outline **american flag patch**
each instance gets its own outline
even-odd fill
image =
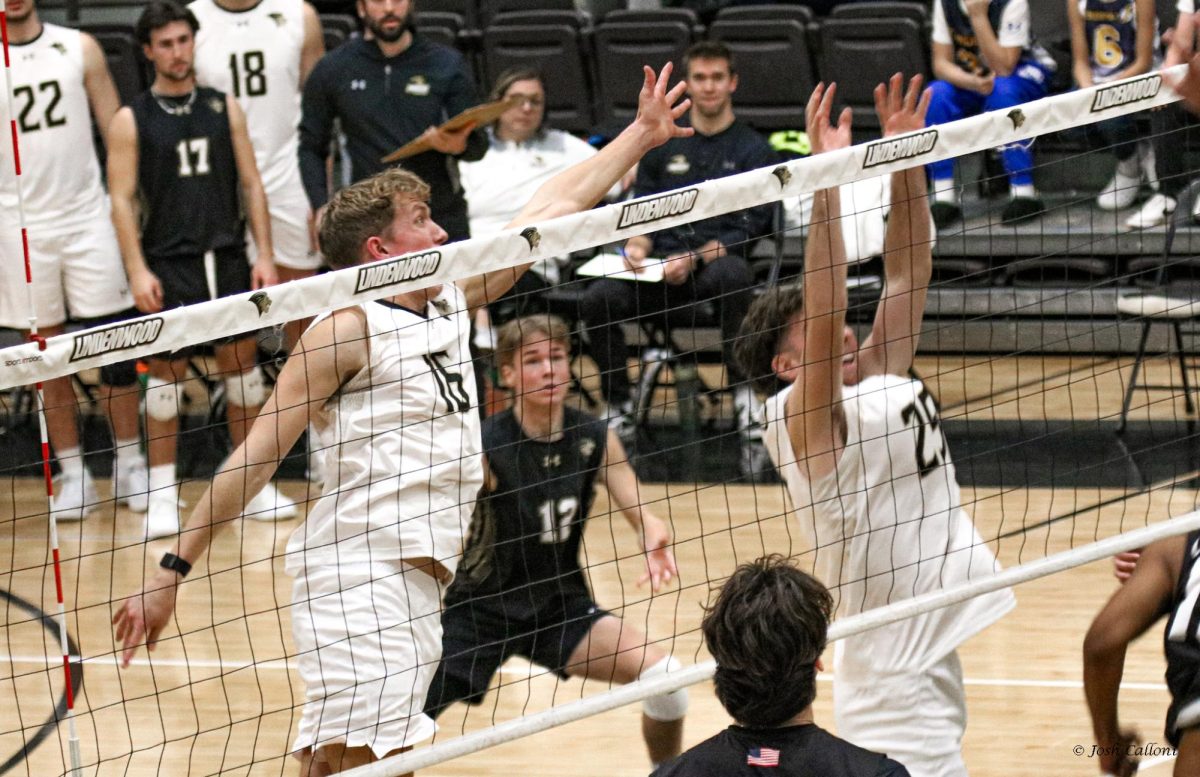
[[[762,767],[774,767],[778,766],[779,762],[780,751],[776,749],[763,747],[765,748],[753,748],[748,751],[746,765]]]

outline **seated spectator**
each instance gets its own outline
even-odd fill
[[[498,78],[490,96],[491,101],[519,97],[520,102],[500,116],[494,125],[487,129],[488,150],[481,160],[459,163],[460,177],[468,203],[470,233],[474,238],[494,234],[512,222],[520,208],[544,182],[560,172],[597,153],[592,146],[566,132],[545,127],[545,88],[541,73],[529,67],[506,70]],[[492,316],[496,325],[531,311],[529,305],[537,292],[559,283],[562,259],[553,258],[539,261],[517,283],[501,303],[492,305]],[[609,193],[610,198],[620,194],[621,186],[617,183]]]
[[[1196,121],[1180,101],[1150,112],[1152,142],[1154,146],[1155,170],[1159,191],[1146,200],[1142,207],[1126,220],[1125,226],[1130,229],[1145,229],[1162,225],[1175,210],[1178,198],[1190,179],[1190,172],[1186,166],[1186,155],[1176,152],[1185,128]],[[1163,41],[1169,44],[1161,67],[1166,69],[1192,60],[1195,54],[1195,0],[1178,0],[1176,7],[1179,14],[1176,27],[1163,35]],[[1200,213],[1200,198],[1193,206],[1193,217]]]
[[[933,94],[927,117],[927,125],[941,124],[983,112],[1010,107],[1045,97],[1054,62],[1032,39],[1029,0],[935,0],[933,8],[933,72],[937,80],[931,84]],[[1035,190],[1032,175],[1032,154],[1027,144],[1016,143],[1001,148],[1003,162],[1011,188],[1011,199],[1001,215],[1004,223],[1019,223],[1039,215],[1044,207]],[[928,165],[934,193],[932,216],[940,229],[961,218],[960,195],[954,184],[954,161],[947,159]]]
[[[816,673],[823,669],[820,657],[825,647],[833,599],[823,584],[776,554],[740,565],[723,586],[701,624],[705,643],[716,661],[715,694],[736,723],[656,770],[651,777],[749,777],[767,773],[787,776],[818,775],[825,777],[907,777],[909,773],[900,763],[842,740],[815,725],[812,706],[816,693]]]
[[[1084,88],[1147,73],[1154,63],[1156,12],[1154,0],[1066,0],[1071,32],[1073,74],[1078,87]],[[1136,115],[1123,115],[1101,121],[1089,127],[1089,137],[1095,143],[1112,148],[1118,162],[1114,176],[1097,197],[1097,206],[1104,210],[1116,210],[1131,206],[1136,201],[1143,179],[1157,188],[1154,172],[1154,149],[1148,141],[1140,141]]]
[[[751,301],[752,274],[746,259],[755,241],[770,229],[771,206],[760,206],[629,239],[623,249],[628,267],[636,271],[651,257],[664,257],[664,282],[645,282],[613,279],[598,279],[586,291],[580,309],[601,377],[602,391],[613,421],[620,422],[632,409],[631,390],[626,361],[626,343],[621,323],[638,317],[670,311],[678,317],[698,301],[711,300],[718,310],[730,385],[741,383],[732,356],[734,340]],[[685,76],[692,105],[685,123],[696,131],[690,137],[676,138],[646,155],[639,165],[633,193],[643,196],[684,187],[774,164],[776,156],[764,138],[735,117],[731,98],[739,83],[731,51],[721,42],[705,41],[693,45],[684,55]],[[757,402],[749,386],[741,385],[738,398],[741,427],[749,427]]]

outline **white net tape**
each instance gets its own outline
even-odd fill
[[[884,175],[894,171],[1012,143],[1089,122],[1166,105],[1179,99],[1168,86],[1169,77],[1182,75],[1185,65],[1170,70],[1050,97],[1009,110],[991,112],[909,134],[715,180],[696,186],[583,212],[520,230],[514,229],[372,264],[157,314],[49,339],[43,352],[33,343],[0,350],[0,390],[15,387],[116,361],[150,355],[287,322],[356,303],[407,292],[485,272],[562,255],[638,235],[776,201],[784,197]]]

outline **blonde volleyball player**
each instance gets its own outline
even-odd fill
[[[891,176],[891,202],[884,256],[886,286],[869,337],[860,346],[845,322],[847,273],[837,188],[817,193],[806,248],[803,291],[774,289],[754,303],[743,327],[738,352],[746,372],[767,389],[781,380],[792,385],[767,401],[766,445],[785,482],[809,546],[815,552],[815,574],[834,589],[838,615],[848,615],[995,572],[998,566],[962,508],[954,471],[940,427],[937,403],[920,381],[908,376],[917,343],[931,269],[931,227],[923,169],[916,167]],[[905,765],[914,777],[966,775],[960,748],[967,712],[956,646],[1012,609],[1013,595],[1007,589],[843,640],[834,647],[834,703],[838,734],[860,747],[886,754]],[[916,76],[905,90],[899,73],[875,90],[876,109],[886,136],[922,129],[929,97]],[[817,153],[850,145],[849,110],[833,125],[829,121],[835,86],[816,89],[807,107],[807,130]]]
[[[645,553],[646,572],[640,583],[649,582],[653,593],[677,576],[669,528],[639,499],[639,482],[616,433],[602,420],[564,405],[570,380],[569,327],[556,316],[534,315],[508,321],[497,335],[500,376],[515,398],[513,407],[484,420],[482,434],[488,476],[476,515],[463,572],[447,592],[443,626],[443,658],[431,685],[425,710],[434,718],[455,701],[480,704],[497,669],[512,655],[521,655],[565,678],[571,676],[621,684],[661,675],[680,667],[678,661],[648,641],[644,633],[594,602],[580,560],[584,530],[598,485],[603,484],[612,502],[636,533]],[[679,754],[688,699],[686,689],[650,698],[643,703],[642,732],[651,761],[655,766]]]
[[[195,67],[197,82],[234,97],[245,114],[248,132],[267,199],[275,264],[280,283],[314,275],[322,262],[311,226],[312,214],[301,182],[298,151],[301,91],[311,70],[324,53],[323,33],[317,11],[305,0],[196,0],[188,5],[200,24],[195,39]],[[302,320],[287,325],[287,346],[294,344],[303,329]]]
[[[101,48],[90,34],[41,22],[33,0],[7,0],[6,10],[12,67],[15,128],[19,136],[26,225],[40,336],[60,335],[68,318],[95,326],[128,317],[134,303],[126,279],[92,140],[92,117],[107,144],[109,122],[121,105]],[[47,431],[62,470],[50,508],[57,520],[82,520],[99,502],[92,477],[84,465],[76,416],[76,398],[70,376],[45,382]],[[138,513],[147,511],[147,465],[139,449],[138,392],[134,363],[124,362],[102,368],[100,378],[112,398],[104,402],[112,425],[116,451],[114,497]],[[0,185],[0,326],[28,331],[30,325],[21,241],[17,220],[17,183],[8,159]],[[0,124],[9,127],[8,102],[0,98]],[[0,158],[10,149],[7,138],[0,146]]]
[[[434,723],[422,713],[426,691],[441,654],[440,595],[456,570],[469,517],[483,478],[479,424],[468,343],[471,311],[504,294],[529,264],[346,308],[321,317],[302,337],[244,443],[231,456],[193,512],[178,544],[141,591],[122,603],[112,619],[126,666],[141,643],[153,648],[174,609],[178,583],[202,557],[214,532],[238,516],[249,497],[269,478],[311,419],[333,443],[322,495],[289,540],[286,569],[295,579],[291,617],[299,670],[306,687],[306,702],[294,746],[304,777],[330,774],[398,752],[433,735]],[[429,187],[413,174],[396,167],[337,192],[321,225],[321,251],[335,268],[369,264],[398,254],[433,249],[448,237],[429,216]],[[529,224],[590,208],[646,151],[691,130],[675,124],[688,107],[682,83],[667,91],[670,64],[657,76],[647,67],[636,120],[600,153],[544,183],[510,226]]]

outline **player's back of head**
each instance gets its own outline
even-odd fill
[[[815,696],[815,665],[825,647],[834,600],[821,582],[795,567],[785,557],[775,554],[740,565],[719,591],[716,601],[708,609],[701,625],[706,644],[717,663],[715,679],[717,697],[728,712],[738,723],[752,727],[773,727],[783,724],[810,706]]]

